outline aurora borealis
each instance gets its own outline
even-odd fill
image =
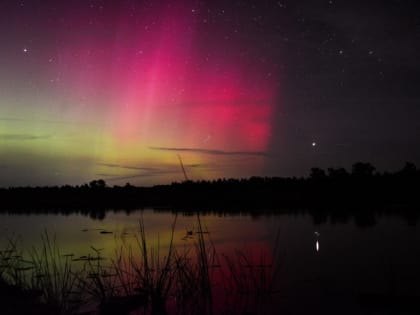
[[[402,5],[397,1],[365,3],[357,0],[352,7],[338,1],[322,1],[317,5],[307,1],[98,1],[2,1],[0,5],[0,158],[1,186],[79,184],[101,177],[111,184],[132,183],[146,185],[183,180],[178,155],[182,157],[188,174],[192,179],[208,179],[222,177],[276,176],[305,175],[312,166],[348,166],[356,160],[369,160],[385,169],[392,169],[408,160],[419,163],[418,91],[415,87],[420,69],[416,54],[418,43],[413,46],[409,42],[419,38],[419,21],[413,12],[417,5],[412,0]],[[383,26],[385,21],[392,21],[393,33]],[[360,16],[358,25],[351,24]]]

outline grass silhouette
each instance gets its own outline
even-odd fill
[[[102,250],[92,247],[89,255],[78,259],[70,254],[62,254],[54,237],[52,239],[46,231],[41,237],[43,245],[27,254],[18,252],[18,242],[10,241],[5,249],[0,252],[0,279],[2,314],[13,314],[19,304],[19,313],[32,314],[128,314],[134,311],[138,314],[217,314],[224,311],[234,314],[239,305],[243,305],[242,314],[251,305],[262,309],[274,291],[272,282],[274,261],[265,261],[261,254],[261,260],[257,262],[238,249],[232,258],[225,255],[219,256],[207,230],[197,213],[197,229],[193,231],[194,245],[180,250],[174,243],[174,234],[177,216],[172,223],[168,248],[161,247],[159,237],[157,246],[152,246],[147,239],[143,219],[140,220],[138,234],[134,244],[126,244],[121,240],[112,257],[102,257]]]

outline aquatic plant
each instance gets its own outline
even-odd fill
[[[197,228],[191,231],[189,240],[195,243],[182,248],[175,246],[174,237],[177,219],[176,214],[172,224],[168,246],[161,246],[159,235],[155,246],[147,239],[143,218],[140,219],[138,232],[134,243],[126,243],[123,238],[117,239],[115,254],[107,259],[102,255],[102,250],[91,246],[91,254],[77,258],[70,254],[62,254],[57,245],[55,237],[51,238],[46,231],[42,236],[42,246],[31,251],[29,259],[23,259],[17,250],[17,244],[11,241],[7,248],[0,252],[0,289],[3,282],[32,294],[24,297],[23,304],[34,305],[45,314],[76,314],[82,310],[94,311],[99,314],[128,314],[135,311],[139,314],[201,314],[238,313],[240,304],[240,313],[264,309],[274,291],[273,282],[279,267],[277,254],[266,256],[262,254],[256,259],[244,251],[236,250],[233,256],[223,255],[219,256],[213,243],[209,232],[197,213]]]
[[[55,236],[52,240],[46,231],[41,237],[42,243],[41,248],[33,248],[26,258],[22,252],[18,250],[17,240],[9,240],[4,250],[0,251],[0,258],[1,262],[0,271],[0,277],[1,295],[3,299],[3,308],[8,309],[13,313],[17,313],[34,314],[38,313],[49,314],[76,314],[82,304],[81,292],[76,290],[78,281],[83,270],[76,271],[72,268],[71,255],[62,255],[58,246],[57,247]]]
[[[56,242],[56,237],[51,238],[46,230],[45,233],[41,236],[42,244],[40,249],[34,248],[31,253],[31,261],[33,268],[29,276],[31,280],[31,287],[40,291],[41,301],[46,305],[48,305],[55,314],[75,314],[83,303],[83,297],[82,292],[78,286],[79,280],[84,272],[84,268],[75,268],[72,262],[73,254],[63,254]]]

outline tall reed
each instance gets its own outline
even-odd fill
[[[225,313],[234,314],[261,311],[269,304],[271,296],[275,293],[274,281],[279,269],[278,236],[273,254],[268,258],[263,253],[257,258],[237,249],[233,255],[218,255],[209,232],[197,213],[197,230],[189,232],[194,242],[194,246],[176,247],[174,239],[177,220],[175,216],[167,246],[162,246],[159,234],[157,238],[157,245],[153,246],[147,237],[143,217],[139,222],[139,229],[134,244],[119,240],[113,257],[105,259],[101,250],[91,246],[92,253],[82,259],[73,259],[73,255],[63,255],[57,245],[55,237],[51,238],[46,231],[42,236],[42,244],[40,248],[31,250],[30,259],[24,259],[18,251],[16,242],[10,241],[6,249],[0,252],[0,284],[5,283],[36,294],[36,300],[45,314],[76,314],[82,310],[97,310],[97,314],[129,314],[135,310],[138,314],[164,315],[169,314],[199,314],[208,315]]]
[[[83,303],[82,296],[82,292],[78,285],[78,281],[84,272],[84,268],[80,269],[75,269],[72,262],[73,254],[62,254],[56,242],[56,236],[51,239],[46,230],[45,233],[41,236],[42,244],[40,249],[33,248],[31,255],[31,261],[33,265],[32,273],[30,275],[32,288],[41,291],[41,300],[44,304],[48,305],[55,314],[75,314]]]
[[[25,258],[22,252],[18,251],[17,242],[11,239],[4,250],[0,252],[0,258],[1,262],[0,271],[0,283],[2,287],[7,289],[2,295],[5,300],[4,304],[13,305],[19,308],[14,311],[18,313],[23,312],[29,314],[39,313],[48,314],[76,314],[80,306],[82,305],[81,292],[77,290],[79,275],[83,270],[74,271],[72,267],[71,255],[62,255],[58,246],[57,247],[55,236],[52,240],[46,231],[41,237],[42,243],[41,248],[33,248],[30,252],[28,258]],[[19,305],[15,305],[15,301],[19,301]]]

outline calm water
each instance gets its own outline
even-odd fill
[[[208,231],[207,240],[211,239],[219,257],[234,257],[238,249],[255,263],[273,261],[273,251],[276,247],[279,259],[274,262],[280,271],[273,281],[276,291],[269,313],[295,314],[324,313],[356,314],[412,313],[403,306],[420,296],[420,228],[409,225],[401,219],[394,217],[383,217],[378,219],[377,224],[371,227],[361,228],[351,221],[345,224],[326,223],[316,226],[309,215],[272,215],[255,218],[245,215],[224,216],[210,215],[200,215],[201,222]],[[150,209],[129,214],[109,212],[102,221],[79,215],[0,215],[0,232],[3,243],[7,237],[19,238],[26,250],[40,246],[41,234],[47,230],[50,235],[55,235],[62,253],[71,253],[78,257],[92,252],[91,246],[100,249],[105,257],[112,257],[118,244],[134,242],[139,228],[139,219],[143,217],[148,243],[152,246],[160,246],[163,251],[168,244],[175,215],[168,212],[155,212]],[[187,237],[187,231],[197,231],[197,217],[181,215],[177,216],[174,238],[175,243],[178,248],[187,248],[196,244],[197,234]],[[107,234],[99,233],[102,231],[113,232]],[[418,312],[418,307],[413,314]]]

